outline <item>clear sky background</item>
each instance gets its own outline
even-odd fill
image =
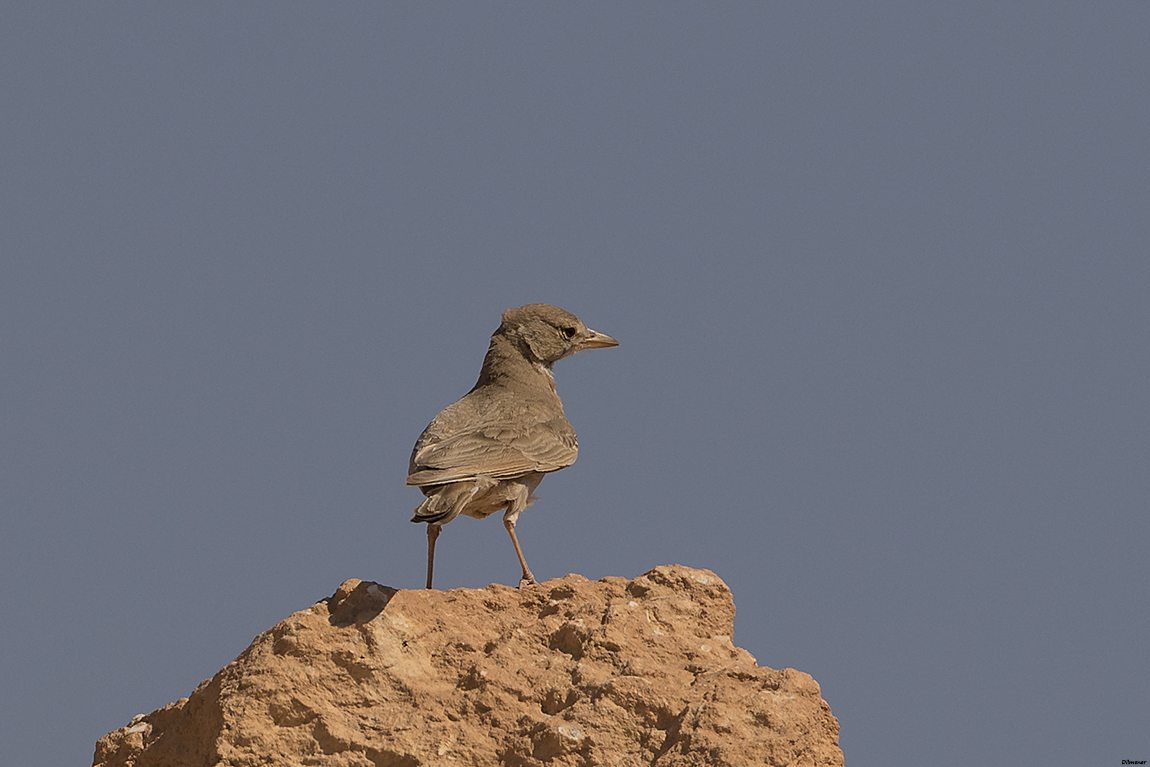
[[[737,641],[767,666],[810,672],[840,721],[848,765],[1105,764],[1150,757],[1150,2],[1089,3],[191,3],[5,3],[0,10],[0,611],[0,742],[8,765],[89,765],[97,737],[186,694],[242,651],[256,634],[354,577],[410,589],[423,585],[425,528],[407,522],[421,495],[403,484],[411,445],[431,417],[470,388],[502,310],[529,302],[555,302],[623,344],[559,362],[557,384],[580,438],[580,461],[545,480],[517,528],[535,575],[636,576],[659,563],[711,568],[734,589]],[[438,587],[516,584],[520,570],[500,521],[461,519],[443,530],[437,556]]]

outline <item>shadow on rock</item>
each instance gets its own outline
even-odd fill
[[[330,615],[328,620],[332,626],[341,627],[366,623],[378,616],[385,608],[393,596],[397,593],[397,589],[379,585],[373,582],[350,579],[341,584],[332,597],[321,601],[327,604]]]

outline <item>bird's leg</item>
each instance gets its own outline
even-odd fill
[[[435,544],[440,532],[441,525],[435,524],[428,524],[427,532],[428,542],[427,576],[426,589],[432,589],[433,566]]]
[[[521,587],[535,584],[536,581],[527,564],[516,535],[514,528],[517,521],[513,518],[504,518],[504,525],[509,533],[517,555],[522,567],[522,578],[519,585]]]

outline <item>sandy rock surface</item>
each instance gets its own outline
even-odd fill
[[[658,767],[773,765],[843,765],[836,721],[812,677],[796,670],[759,667],[749,653],[731,643],[734,606],[729,588],[710,571],[663,565],[633,580],[610,577],[594,583],[574,574],[520,590],[499,585],[446,591],[398,590],[352,579],[342,584],[332,597],[293,614],[260,636],[235,660],[185,698],[140,718],[98,740],[95,767],[307,765],[371,767],[415,767],[419,765],[654,765]]]

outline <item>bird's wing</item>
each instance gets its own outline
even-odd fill
[[[550,472],[566,467],[575,461],[578,449],[575,433],[569,422],[561,417],[519,426],[492,426],[438,438],[431,435],[417,443],[411,459],[411,472],[406,481],[407,485],[426,486],[468,480],[481,476],[497,479],[510,479],[531,472]]]

